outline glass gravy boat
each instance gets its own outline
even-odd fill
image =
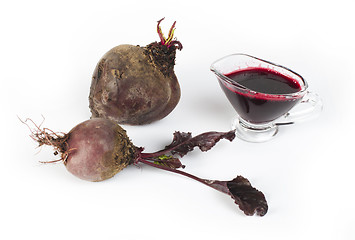
[[[302,76],[287,68],[246,54],[231,54],[216,61],[211,65],[210,69],[216,76],[223,91],[237,113],[237,117],[233,121],[232,126],[236,131],[238,137],[249,142],[262,142],[270,140],[277,134],[279,125],[287,125],[306,120],[319,115],[322,109],[322,102],[317,94],[308,91],[308,84]]]

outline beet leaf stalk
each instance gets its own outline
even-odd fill
[[[235,202],[244,213],[249,216],[256,214],[260,216],[264,216],[267,213],[268,207],[264,194],[252,186],[248,180],[242,176],[238,176],[232,180],[228,181],[224,181],[204,179],[195,176],[189,173],[180,170],[177,168],[184,168],[179,159],[174,157],[174,155],[178,155],[182,157],[197,146],[202,151],[206,151],[210,149],[221,139],[227,139],[231,141],[234,139],[235,135],[234,131],[224,133],[220,132],[210,132],[204,133],[192,138],[191,133],[174,132],[173,142],[162,150],[154,153],[142,153],[143,149],[139,149],[135,162],[139,162],[153,167],[168,171],[188,177],[212,188],[228,195],[233,198]]]

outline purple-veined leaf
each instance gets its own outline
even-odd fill
[[[182,157],[195,148],[193,147],[198,147],[202,151],[207,151],[211,149],[219,140],[223,139],[227,139],[231,142],[235,137],[235,130],[227,132],[208,132],[192,137],[191,133],[179,132],[175,132],[172,143],[170,145],[166,146],[164,150],[169,151],[172,155],[177,154]]]

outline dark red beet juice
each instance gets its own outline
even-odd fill
[[[272,70],[263,68],[251,68],[235,71],[224,75],[230,80],[228,81],[219,81],[221,86],[227,97],[240,116],[245,120],[252,123],[260,123],[273,121],[287,112],[302,98],[298,97],[291,97],[288,95],[299,92],[302,88],[299,82],[294,79]]]

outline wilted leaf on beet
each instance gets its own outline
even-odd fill
[[[227,139],[231,142],[235,137],[235,131],[233,130],[228,132],[207,132],[194,137],[191,136],[191,133],[178,132],[178,131],[174,133],[173,140],[171,144],[165,147],[164,151],[170,151],[171,154],[177,154],[181,156],[181,157],[185,155],[189,152],[193,150],[196,146],[200,148],[201,151],[207,151],[211,149],[219,140],[223,139]]]
[[[178,146],[189,141],[192,137],[192,136],[191,132],[185,133],[187,132],[182,132],[176,131],[173,135],[173,140],[171,144],[165,147],[165,149],[172,149],[180,147]],[[193,149],[187,151],[187,152],[192,150]],[[185,152],[184,156],[186,154]]]
[[[239,176],[232,180],[227,182],[227,186],[232,197],[239,206],[240,209],[247,215],[254,215],[255,213],[260,216],[264,216],[267,212],[268,208],[267,202],[263,193],[251,186],[250,182],[245,177]]]

